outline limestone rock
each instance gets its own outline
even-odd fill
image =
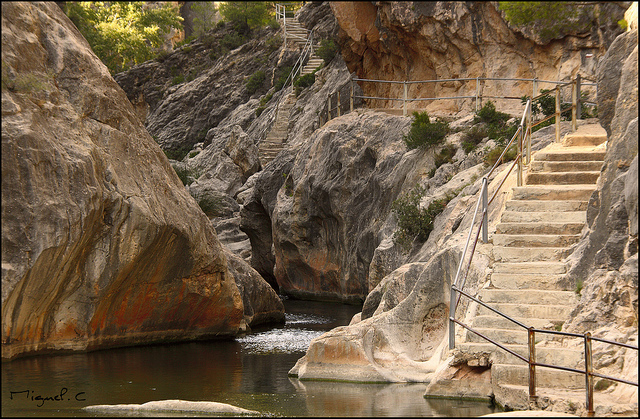
[[[226,251],[226,255],[230,272],[233,274],[243,299],[245,321],[251,327],[263,324],[284,323],[285,319],[284,306],[281,300],[271,286],[252,268],[242,259],[230,251]]]
[[[607,4],[605,13],[600,5],[583,7],[590,10],[582,21],[585,29],[572,34],[561,33],[563,38],[540,44],[527,30],[524,37],[509,27],[502,17],[495,2],[448,3],[444,2],[332,2],[331,7],[340,27],[339,36],[343,57],[349,69],[362,79],[409,81],[478,77],[515,78],[535,78],[546,80],[564,80],[572,78],[579,72],[584,78],[594,79],[597,61],[604,53],[611,42],[621,31],[616,22],[621,19],[625,10],[617,4]],[[476,96],[476,81],[416,84],[409,85],[408,97],[433,97]],[[426,109],[430,113],[465,116],[474,105],[474,98],[444,101],[425,101],[409,103],[410,108]],[[479,93],[494,96],[496,92],[509,96],[518,97],[531,93],[531,83],[484,81],[479,86]],[[361,83],[365,96],[403,98],[402,84]],[[369,107],[402,107],[401,101],[369,100]],[[493,99],[499,110],[512,111],[514,101]]]
[[[382,114],[359,114],[353,113],[331,121],[312,135],[309,142],[301,147],[284,184],[278,193],[276,205],[272,215],[274,244],[276,260],[275,275],[282,291],[293,295],[329,299],[363,299],[368,291],[367,278],[370,262],[377,244],[376,235],[390,211],[390,205],[399,192],[410,165],[400,165],[405,148],[401,138],[408,125],[408,120]]]
[[[245,409],[225,403],[202,401],[166,400],[152,401],[141,404],[98,405],[87,406],[82,409],[95,413],[105,413],[122,415],[127,414],[131,415],[135,412],[144,414],[175,413],[188,413],[192,414],[196,413],[215,414],[246,415],[259,415],[260,412]]]
[[[594,336],[637,345],[638,276],[637,197],[638,107],[638,64],[637,29],[620,35],[613,43],[599,69],[598,79],[599,103],[607,110],[603,118],[603,125],[608,131],[607,153],[597,186],[590,201],[589,227],[568,261],[572,264],[568,276],[573,283],[582,285],[580,301],[563,329],[580,334],[590,330]],[[611,354],[611,347],[601,345],[594,349],[594,357],[608,356],[617,371],[610,375],[637,381],[637,352],[635,356],[635,367],[629,367],[630,360],[621,350]],[[637,388],[629,390],[618,384],[612,393],[631,403],[637,401]]]
[[[243,318],[242,298],[227,266],[227,260],[209,221],[181,183],[160,148],[146,132],[126,96],[68,18],[55,3],[2,3],[3,118],[2,123],[2,358],[39,351],[65,349],[73,350],[235,335]]]
[[[635,31],[627,32],[615,39],[615,40],[602,59],[599,66],[597,75],[598,89],[598,116],[601,126],[606,130],[609,137],[612,132],[611,125],[616,109],[616,102],[621,81],[621,71],[625,60],[638,44],[637,30]]]

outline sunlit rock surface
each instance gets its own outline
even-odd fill
[[[2,358],[33,352],[64,349],[76,350],[164,341],[235,335],[243,318],[242,297],[227,267],[227,260],[209,221],[181,183],[160,148],[147,133],[126,96],[68,18],[55,3],[2,3],[2,67]]]

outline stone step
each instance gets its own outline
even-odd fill
[[[588,201],[596,186],[593,184],[578,184],[574,185],[532,185],[528,186],[514,187],[512,198],[514,200],[581,200]]]
[[[520,222],[527,223],[542,223],[546,222],[553,223],[586,223],[586,211],[547,211],[535,212],[503,211],[501,218],[501,222],[506,223],[516,223]]]
[[[496,225],[496,233],[499,234],[578,234],[583,230],[585,223],[583,222],[571,222],[573,223],[563,222],[512,222],[506,223],[502,222]]]
[[[583,355],[582,350],[566,348],[548,347],[540,346],[536,345],[536,358],[537,362],[573,368],[583,359]],[[495,364],[504,364],[527,365],[523,361],[506,351],[488,342],[463,342],[456,344],[456,348],[465,353],[471,355],[491,354],[491,361]],[[504,347],[528,359],[529,355],[529,350],[527,345],[520,345],[508,344]]]
[[[578,389],[585,389],[585,379],[583,374],[564,371],[543,367],[536,367],[536,386],[551,388]],[[492,382],[503,385],[508,384],[524,386],[528,386],[529,372],[527,365],[493,364],[491,370]]]
[[[533,305],[514,303],[493,303],[491,306],[504,314],[514,318],[518,317],[525,318],[538,318],[549,319],[549,321],[555,321],[562,322],[566,321],[573,308],[572,306],[562,305],[547,305],[537,304]],[[492,311],[480,305],[478,307],[477,315],[493,315]]]
[[[571,249],[562,247],[556,247],[550,248],[546,247],[516,248],[511,247],[493,246],[493,255],[496,262],[523,262],[546,261],[559,261],[565,258],[571,253]]]
[[[530,171],[537,172],[543,171],[550,172],[560,172],[583,171],[600,171],[602,165],[602,161],[531,161]]]
[[[535,161],[604,161],[606,150],[590,150],[584,149],[580,150],[580,147],[570,147],[565,150],[557,150],[549,151],[541,150],[537,152],[534,157]]]
[[[528,335],[527,330],[520,327],[517,329],[505,329],[483,328],[474,326],[473,329],[490,339],[501,344],[509,344],[526,345],[528,341]],[[483,343],[488,341],[479,335],[467,329],[466,334],[466,341],[470,343]]]
[[[496,314],[492,315],[474,316],[473,323],[473,328],[492,329],[500,330],[509,329],[521,331],[526,334],[527,330],[522,328],[521,326],[501,316]],[[531,326],[538,329],[542,329],[548,326],[551,321],[547,319],[529,318],[517,318],[515,319],[528,326]],[[526,345],[526,342],[522,343]]]
[[[481,289],[478,295],[480,300],[488,304],[495,303],[511,303],[516,302],[524,304],[557,305],[561,305],[566,304],[573,305],[577,303],[577,297],[574,291],[545,290],[533,289],[520,289],[511,290],[505,289]]]
[[[557,211],[586,211],[588,206],[588,202],[580,200],[570,200],[556,201],[546,200],[542,201],[532,200],[510,200],[506,202],[505,209],[507,211],[530,212]]]
[[[500,289],[517,289],[536,288],[540,290],[562,290],[569,291],[569,289],[564,289],[561,284],[565,283],[565,274],[557,274],[535,273],[531,274],[513,273],[499,273],[494,271],[491,275],[491,283],[493,287]]]
[[[494,246],[527,247],[568,247],[578,242],[580,238],[580,234],[572,235],[552,235],[554,234],[542,235],[516,234],[494,234],[492,238]]]
[[[598,178],[600,175],[600,171],[596,171],[580,172],[577,171],[573,172],[533,172],[527,174],[525,182],[528,185],[567,185],[596,183]]]
[[[604,134],[590,134],[572,133],[568,134],[561,140],[561,144],[566,147],[577,146],[597,146],[607,141],[606,130],[605,132],[603,128]]]
[[[511,262],[495,263],[493,267],[493,274],[497,273],[512,274],[536,274],[561,275],[567,273],[567,265],[563,262],[550,261],[546,262],[527,262],[513,263]]]

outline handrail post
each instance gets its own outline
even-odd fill
[[[353,112],[354,104],[354,92],[353,79],[351,79],[350,82],[350,112]]]
[[[479,77],[476,77],[476,87],[475,104],[475,108],[476,114],[478,113],[478,109],[479,91]]]
[[[341,108],[340,110],[341,105],[340,92],[338,89],[337,94],[337,117],[340,117],[341,115]]]
[[[526,135],[527,159],[526,164],[530,164],[531,160],[531,125],[532,103],[532,99],[529,100],[529,105],[527,110],[527,114],[526,123],[527,124]]]
[[[331,96],[329,93],[327,100],[328,115],[327,122],[331,120]]]
[[[406,104],[407,98],[407,85],[406,81],[403,81],[403,116],[407,116],[407,102]]]
[[[532,84],[532,96],[530,97],[534,98],[536,97],[537,87],[537,77],[534,77]]]
[[[572,131],[576,131],[577,129],[577,79],[572,82],[572,109],[571,113],[572,117]]]
[[[579,73],[576,76],[576,119],[581,119],[581,77]]]
[[[594,402],[593,398],[594,394],[593,376],[591,375],[593,370],[592,363],[592,346],[591,333],[587,331],[584,336],[585,351],[585,365],[586,395],[586,399],[587,415],[591,417],[594,416]]]
[[[555,139],[556,143],[560,143],[560,107],[561,109],[560,102],[560,88],[557,84],[556,88],[555,97]]]
[[[532,401],[537,399],[536,390],[536,375],[535,368],[536,364],[535,359],[535,331],[533,327],[528,327],[528,338],[529,360],[528,364],[529,374],[529,400]]]
[[[483,213],[482,226],[482,239],[483,243],[488,243],[488,181],[486,177],[483,177],[482,184],[482,202],[483,210],[482,215]]]
[[[456,292],[454,288],[453,283],[450,290],[450,304],[449,335],[449,349],[452,350],[455,348],[455,322],[451,319],[455,318]]]
[[[517,156],[519,156],[517,164],[517,185],[518,187],[522,186],[523,180],[523,172],[522,168],[523,164],[522,151],[523,135],[524,135],[523,131],[523,127],[524,126],[520,125],[520,132],[518,140],[516,144],[517,152]]]

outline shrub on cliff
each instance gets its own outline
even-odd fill
[[[249,95],[253,95],[263,84],[266,76],[264,71],[260,70],[255,73],[247,80],[246,87],[247,91]]]
[[[320,47],[316,50],[316,54],[321,58],[328,64],[334,58],[337,53],[339,49],[338,45],[331,39],[325,39],[321,41]]]
[[[402,137],[408,149],[422,148],[426,148],[430,146],[436,145],[441,143],[449,132],[449,123],[438,118],[432,123],[427,113],[425,112],[419,113],[414,111],[413,116],[414,116],[409,133]]]
[[[398,230],[394,233],[393,238],[394,242],[407,250],[411,244],[416,239],[422,242],[427,240],[433,228],[433,224],[436,216],[442,212],[451,198],[450,196],[437,200],[432,201],[427,208],[420,207],[420,201],[425,192],[424,188],[418,185],[413,189],[393,202],[392,207],[392,211],[396,214],[398,226]]]

